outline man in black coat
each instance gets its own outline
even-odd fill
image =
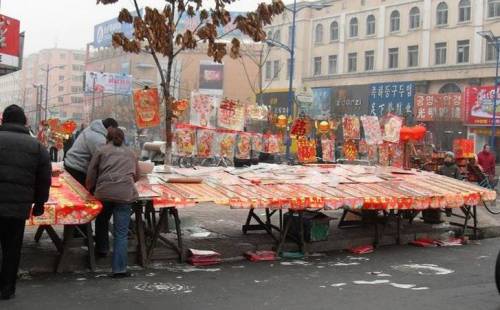
[[[33,205],[33,215],[38,216],[42,215],[44,211],[44,203],[48,201],[51,182],[51,165],[48,152],[36,139],[30,136],[26,123],[26,117],[22,108],[16,105],[11,105],[4,110],[2,124],[0,128],[0,240],[2,256],[2,263],[0,273],[0,299],[9,299],[15,296],[15,287],[20,258],[26,219],[28,219]]]

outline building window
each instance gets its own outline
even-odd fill
[[[375,55],[373,50],[369,51],[366,51],[365,54],[365,71],[373,71],[374,69],[374,65]]]
[[[491,18],[496,17],[500,17],[500,0],[488,0],[488,17]]]
[[[281,34],[280,30],[277,30],[274,34],[273,39],[274,41],[281,42]]]
[[[351,38],[357,37],[358,35],[358,22],[357,18],[353,18],[350,20],[350,24],[349,33]]]
[[[71,97],[71,103],[75,104],[76,103],[83,103],[83,98],[81,97]]]
[[[64,101],[64,100],[63,96],[59,96],[58,99],[58,103],[63,103]]]
[[[83,91],[82,87],[74,86],[71,87],[71,92],[76,94],[77,93],[81,93]]]
[[[73,54],[73,56],[74,60],[83,61],[85,60],[85,54]]]
[[[388,51],[389,62],[388,65],[389,69],[394,69],[398,68],[399,56],[399,49],[397,48],[390,48]]]
[[[60,54],[60,58],[63,59],[67,58],[66,57],[66,54]]]
[[[448,5],[444,2],[442,2],[438,4],[436,14],[436,24],[439,25],[447,25],[448,23]]]
[[[459,22],[466,22],[471,20],[471,5],[470,0],[461,0],[459,3]]]
[[[408,49],[408,67],[417,67],[419,62],[419,51],[418,46],[409,46]]]
[[[280,67],[280,62],[279,60],[275,60],[273,63],[273,79],[279,79]]]
[[[494,42],[488,42],[487,46],[486,47],[486,61],[496,61],[497,59],[497,50]]]
[[[59,86],[58,89],[59,93],[60,92],[64,91],[64,87],[63,86]]]
[[[323,41],[323,25],[321,24],[317,24],[315,30],[315,43],[317,44],[321,44]]]
[[[349,53],[348,56],[348,72],[356,72],[357,70],[357,53]]]
[[[413,7],[410,11],[409,29],[418,29],[420,26],[420,10],[418,7]]]
[[[329,75],[332,75],[337,73],[338,57],[337,55],[330,55],[328,59],[329,60],[328,71]]]
[[[322,74],[322,61],[321,57],[315,57],[314,60],[314,76],[318,76]]]
[[[59,75],[59,81],[63,81],[64,80],[64,76],[63,75]]]
[[[369,15],[367,18],[367,25],[366,34],[369,35],[374,35],[376,31],[376,20],[374,15]]]
[[[392,12],[390,18],[390,31],[392,32],[396,32],[400,31],[400,15],[399,11],[396,10]]]
[[[339,30],[338,23],[335,21],[330,24],[330,41],[335,41],[339,40]]]
[[[447,43],[443,43],[436,43],[435,46],[435,64],[438,65],[442,65],[446,64],[447,60]]]
[[[460,40],[462,41],[457,41],[457,63],[467,63],[469,62],[469,58],[470,46],[469,40]]]
[[[442,86],[438,92],[438,93],[442,94],[449,93],[461,93],[461,89],[460,88],[457,84],[453,83],[448,83],[443,86]]]
[[[269,80],[272,78],[272,63],[269,61],[266,62],[265,71],[265,77],[268,81]]]
[[[75,71],[84,71],[84,66],[82,65],[72,65],[72,70]]]

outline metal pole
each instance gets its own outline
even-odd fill
[[[496,71],[494,88],[493,109],[492,131],[491,140],[491,146],[495,152],[496,155],[496,144],[495,138],[496,140],[496,112],[497,102],[499,82],[499,76],[500,54],[500,38],[496,37],[498,38],[495,38],[495,49],[497,54],[496,61]]]
[[[49,69],[49,64],[47,64],[46,78],[45,93],[45,107],[44,116],[44,120],[47,120],[48,112],[48,91],[49,77],[49,73],[50,67]]]
[[[92,102],[91,113],[91,117],[90,121],[92,122],[94,120],[95,106],[95,93],[96,75],[94,74],[92,74],[93,79],[92,88]]]
[[[35,124],[37,131],[41,120],[41,110],[39,100],[40,95],[39,94],[39,86],[35,86],[36,90],[36,105],[35,103],[36,109],[36,124]]]
[[[290,63],[288,99],[288,113],[287,118],[290,119],[293,115],[293,95],[292,93],[293,89],[294,69],[295,47],[295,40],[296,20],[296,16],[297,12],[296,7],[296,0],[294,0],[292,15],[293,13],[292,24],[291,37],[290,58]],[[291,143],[290,132],[290,128],[287,123],[286,142],[285,140],[286,146],[286,159],[290,161],[290,151]]]

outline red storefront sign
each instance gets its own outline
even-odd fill
[[[20,21],[6,16],[4,15],[0,15],[0,65],[3,65],[13,67],[18,67],[19,65],[20,44],[19,41],[20,25]]]
[[[469,125],[493,125],[493,115],[494,95],[495,91],[493,86],[483,86],[479,87],[470,87],[465,89],[464,99],[465,103],[466,123]],[[500,125],[500,87],[498,87],[497,92],[496,124]]]
[[[414,110],[415,120],[420,121],[462,121],[464,117],[463,111],[462,94],[456,93],[451,93],[447,94],[421,94],[415,96],[414,105]]]

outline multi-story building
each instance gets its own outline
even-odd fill
[[[495,47],[476,33],[487,29],[500,36],[500,0],[325,0],[298,3],[299,8],[305,7],[297,13],[296,32],[296,54],[294,82],[296,89],[304,87],[319,88],[327,87],[336,88],[387,82],[410,81],[415,83],[417,93],[462,93],[467,86],[493,85],[495,73],[494,63],[496,59]],[[289,52],[272,46],[273,51],[267,62],[263,78],[271,83],[271,88],[282,91],[288,87],[290,60]],[[291,46],[291,13],[284,13],[267,28],[268,36]],[[452,126],[457,133],[465,131],[461,126]],[[486,141],[486,136],[477,140],[479,144]]]
[[[25,58],[21,75],[21,92],[23,92],[23,103],[26,107],[26,112],[31,120],[35,120],[37,113],[41,113],[41,119],[44,119],[45,110],[45,106],[48,105],[47,114],[48,118],[56,117],[63,120],[68,119],[72,119],[77,122],[81,122],[83,118],[83,83],[85,52],[82,50],[76,50],[56,48],[42,50]],[[38,87],[38,96],[41,96],[41,108],[37,109],[36,101],[37,99],[37,85]]]
[[[30,123],[33,127],[37,120],[45,119],[45,107],[47,103],[47,118],[60,118],[61,120],[72,119],[79,123],[83,120],[83,83],[85,51],[56,48],[42,50],[37,53],[30,55],[23,60],[23,69],[0,77],[0,109],[12,104],[17,104],[24,107]],[[37,100],[41,104],[37,107]]]

